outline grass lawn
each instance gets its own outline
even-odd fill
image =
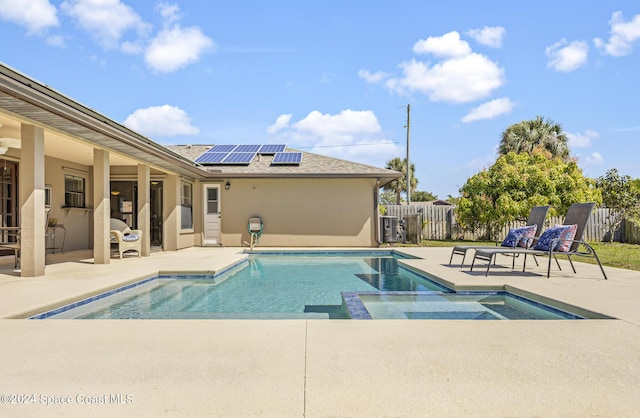
[[[603,265],[608,266],[640,271],[640,245],[634,244],[610,243],[600,243],[589,243],[595,250]],[[450,240],[423,240],[421,245],[433,247],[452,247],[456,245],[466,245],[464,244],[494,246],[496,242],[488,241],[472,241]],[[595,259],[591,257],[573,257],[572,260],[580,262],[584,262],[596,264]]]

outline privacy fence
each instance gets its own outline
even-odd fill
[[[470,232],[462,230],[456,220],[456,206],[422,205],[403,206],[399,205],[383,205],[386,210],[385,216],[392,216],[402,220],[408,215],[418,215],[422,225],[422,238],[435,240],[450,239],[459,239],[476,240],[483,236],[483,231]],[[600,208],[593,211],[586,226],[583,239],[590,242],[609,241],[609,208]],[[621,227],[614,232],[614,241],[636,244],[640,243],[640,229],[631,222],[623,221]],[[549,217],[546,222],[545,226],[563,223],[564,217]],[[509,228],[524,225],[522,221],[505,226],[499,235],[504,237],[508,232]]]

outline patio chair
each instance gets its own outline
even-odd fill
[[[0,249],[12,250],[14,253],[14,268],[18,268],[20,265],[20,251],[21,247],[20,242],[20,227],[10,228],[12,227],[3,227],[2,234],[2,240],[0,243]]]
[[[118,219],[110,218],[110,231],[111,243],[117,244],[120,257],[123,258],[123,253],[130,251],[137,251],[138,257],[141,255],[142,234],[142,230],[131,230],[126,223]]]
[[[549,206],[535,206],[530,211],[526,226],[535,226],[535,231],[533,236],[524,237],[525,239],[538,237],[543,229],[543,225],[549,209]],[[464,266],[467,251],[489,248],[495,248],[484,245],[458,245],[453,248],[452,251],[449,263],[451,266],[453,257],[456,254],[463,256],[460,268]],[[506,238],[501,243],[496,241],[496,246],[513,248],[519,245],[527,244],[525,241],[515,240]],[[509,233],[519,233],[513,229]],[[514,267],[515,265],[515,256],[514,258]]]
[[[556,263],[561,271],[556,255],[566,255],[575,275],[576,271],[571,256],[587,256],[594,257],[606,281],[607,277],[596,251],[582,239],[587,222],[596,203],[578,203],[572,205],[568,211],[562,227],[557,225],[549,228],[537,239],[537,243],[529,248],[489,248],[476,250],[470,271],[472,271],[477,258],[489,262],[484,276],[488,276],[491,265],[495,263],[495,257],[499,254],[516,256],[524,254],[523,273],[526,269],[526,259],[527,255],[538,256],[548,256],[547,277],[550,278],[551,258],[555,259]],[[585,251],[580,251],[582,247]]]
[[[14,253],[14,268],[19,268],[21,264],[21,227],[17,226],[10,226],[6,227],[0,227],[0,249],[12,250]],[[45,243],[46,241],[46,230],[48,225],[51,208],[45,208]]]

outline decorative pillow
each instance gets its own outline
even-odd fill
[[[577,231],[577,227],[576,223],[571,225],[562,225],[563,230],[560,236],[560,240],[555,250],[561,252],[568,252],[572,245]]]
[[[517,228],[510,228],[509,232],[501,244],[501,246],[506,247],[514,248],[520,240],[522,237],[522,232],[517,230],[519,229]]]
[[[556,226],[548,228],[544,231],[538,240],[534,247],[535,250],[548,251],[553,251],[558,244],[558,240],[562,233],[565,228],[564,226]]]
[[[537,225],[533,224],[535,225],[526,226],[522,228],[524,230],[523,235],[521,239],[518,244],[518,246],[527,248],[530,247],[530,246],[537,231]]]
[[[123,241],[129,242],[136,241],[140,238],[138,234],[129,234],[123,236]]]
[[[510,247],[512,248],[518,245],[525,246],[520,244],[523,238],[533,237],[537,228],[534,224],[533,226],[528,226],[516,228],[511,228],[508,233],[501,245],[505,247]]]

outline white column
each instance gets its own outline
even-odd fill
[[[178,249],[178,239],[180,224],[180,207],[181,201],[180,178],[176,175],[167,175],[163,185],[164,189],[163,200],[163,221],[164,225],[163,230],[163,249],[167,251],[174,251]]]
[[[93,214],[94,224],[94,243],[93,247],[94,259],[95,264],[110,264],[110,178],[109,151],[98,149],[94,149],[93,156],[93,204],[94,210]]]
[[[150,168],[148,165],[140,164],[138,166],[138,197],[137,195],[138,205],[137,209],[138,213],[138,229],[142,230],[142,247],[141,256],[150,256],[150,209],[151,205],[150,200]]]
[[[44,132],[42,128],[27,124],[21,124],[21,157],[19,173],[20,177],[19,185],[20,205],[21,239],[21,276],[28,277],[43,276],[45,272],[45,265],[46,243],[45,239],[46,217],[44,201],[45,192],[44,187],[45,183],[44,178]]]

